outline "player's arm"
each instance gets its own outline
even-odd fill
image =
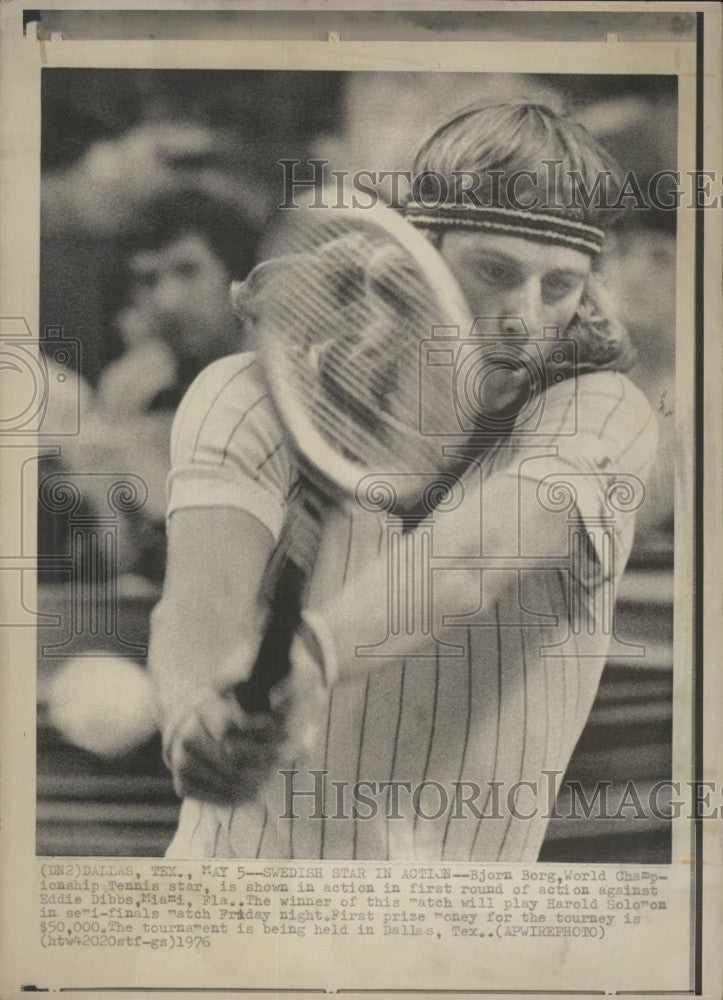
[[[232,683],[247,675],[257,649],[262,610],[258,603],[259,584],[273,543],[269,532],[244,510],[222,508],[176,510],[168,523],[168,562],[163,597],[153,612],[149,664],[156,690],[164,741],[164,751],[178,794],[218,801],[253,795],[266,770],[270,749],[279,742],[278,720],[270,715],[248,718],[228,691]]]
[[[604,492],[616,476],[632,473],[641,486],[658,440],[653,415],[641,394],[627,379],[611,371],[583,377],[550,394],[542,430],[533,447],[520,449],[516,462],[509,462],[483,480],[472,470],[464,478],[465,500],[456,510],[434,516],[434,554],[457,557],[462,568],[467,557],[489,559],[489,567],[510,571],[484,573],[483,600],[490,609],[514,587],[522,556],[534,557],[551,566],[557,561],[564,572],[579,573],[579,568],[569,563],[569,533],[576,529],[584,536],[589,524],[600,524],[601,515],[610,515],[604,504]],[[355,648],[379,642],[390,582],[387,553],[381,552],[325,608],[313,609],[297,649],[300,656],[303,643],[321,661],[326,676],[345,676],[383,667],[389,660],[355,656]],[[470,576],[463,572],[435,572],[432,597],[439,616],[469,611]],[[561,510],[541,501],[540,484],[550,476],[571,484],[572,506]],[[400,657],[425,651],[434,656],[434,642],[415,629],[396,638],[393,651]],[[616,572],[622,573],[632,533],[634,503],[629,513],[617,513]],[[595,581],[599,554],[592,543],[588,548],[589,559],[581,585],[587,587]],[[419,589],[420,578],[406,581]],[[528,576],[536,570],[524,569]]]
[[[474,568],[486,565],[495,572],[483,573],[481,618],[499,601],[507,601],[511,588],[517,593],[520,550],[538,559],[563,563],[570,528],[574,521],[545,509],[538,502],[535,482],[505,471],[491,475],[482,485],[476,470],[464,480],[465,499],[457,510],[434,517],[434,553],[445,556],[445,570],[434,573],[432,594],[435,619],[471,611],[478,582],[464,565],[471,560]],[[295,653],[302,656],[302,645],[318,659],[326,683],[386,667],[392,654],[397,660],[409,656],[435,656],[436,640],[418,627],[400,631],[386,647],[384,657],[356,656],[356,648],[363,646],[368,650],[383,639],[390,586],[396,585],[390,577],[388,553],[382,550],[324,607],[308,609]],[[420,574],[407,572],[402,582],[403,598],[419,609],[422,600],[421,588],[427,584]],[[481,493],[485,509],[483,559],[479,559]],[[526,541],[520,542],[521,520]]]
[[[266,612],[260,599],[262,577],[281,524],[290,475],[268,407],[266,393],[252,356],[238,355],[214,364],[198,377],[177,412],[172,439],[172,470],[169,478],[168,555],[163,597],[153,614],[149,664],[156,690],[166,759],[179,794],[224,802],[253,796],[271,765],[284,736],[283,712],[252,716],[244,714],[232,693],[233,685],[248,676],[257,652]]]

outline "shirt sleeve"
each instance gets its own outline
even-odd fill
[[[561,510],[566,504],[576,508],[594,546],[601,537],[600,524],[614,524],[619,554],[627,553],[631,544],[635,512],[645,500],[646,482],[657,446],[658,434],[657,421],[645,396],[624,374],[605,370],[572,378],[548,389],[541,399],[540,411],[535,417],[515,426],[512,452],[519,477],[537,482],[538,501],[550,510]]]
[[[255,355],[250,352],[227,357],[213,363],[200,374],[188,390],[176,414],[171,435],[171,470],[167,483],[167,518],[179,509],[229,507],[247,511],[263,524],[277,541],[282,525],[286,503],[295,478],[295,470],[286,439],[275,413]]]

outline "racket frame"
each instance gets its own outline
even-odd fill
[[[268,335],[260,338],[258,353],[270,391],[271,400],[311,483],[332,501],[354,496],[359,481],[372,470],[381,473],[394,472],[392,468],[371,470],[361,463],[343,455],[323,437],[310,418],[302,400],[290,391],[285,371],[288,362],[282,337]],[[320,209],[316,211],[333,213],[333,218],[342,223],[348,218],[351,224],[376,226],[409,252],[439,300],[442,314],[449,320],[443,326],[466,332],[472,328],[472,315],[462,290],[437,249],[423,233],[416,229],[394,208],[378,205],[367,209],[358,208]],[[434,333],[430,326],[429,337]]]

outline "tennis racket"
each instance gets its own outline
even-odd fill
[[[370,473],[395,474],[397,513],[416,504],[420,475],[443,473],[459,460],[446,459],[438,439],[421,433],[423,408],[426,425],[447,426],[451,405],[449,388],[441,379],[438,391],[420,392],[420,344],[442,329],[449,336],[464,336],[472,324],[465,297],[433,244],[396,212],[384,207],[373,210],[301,209],[276,242],[278,255],[258,266],[243,284],[234,284],[232,297],[237,314],[250,321],[273,404],[297,455],[300,472],[299,489],[290,506],[283,531],[263,583],[269,605],[268,622],[251,675],[234,689],[241,705],[247,711],[269,710],[269,689],[289,671],[289,649],[301,619],[305,591],[327,519],[354,496],[359,481]]]

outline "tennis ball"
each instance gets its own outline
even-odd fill
[[[51,683],[48,695],[49,720],[65,741],[102,757],[111,758],[127,753],[146,742],[157,730],[152,685],[146,672],[131,659],[103,654],[68,659],[58,669]]]

